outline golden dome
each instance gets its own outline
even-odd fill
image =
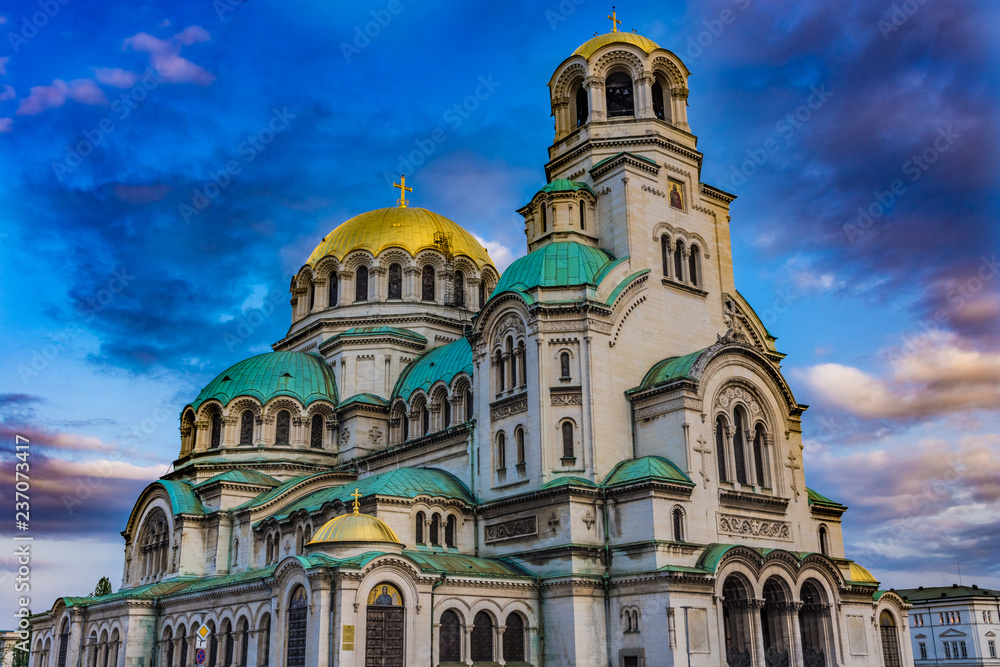
[[[334,518],[322,526],[308,543],[308,545],[343,542],[373,542],[402,544],[391,528],[378,518],[368,515],[359,513],[356,503],[354,511]]]
[[[643,50],[646,54],[650,54],[654,50],[660,48],[656,43],[649,39],[636,33],[628,32],[613,32],[597,36],[589,40],[576,49],[573,54],[581,56],[588,60],[596,51],[604,46],[617,43],[624,44],[631,44],[636,46]]]
[[[445,250],[455,256],[464,255],[471,259],[480,268],[493,263],[484,247],[468,232],[458,224],[436,213],[421,208],[393,207],[370,211],[351,218],[337,227],[322,240],[306,262],[312,267],[326,255],[333,255],[339,260],[354,250],[366,250],[377,256],[385,248],[394,247],[404,248],[413,256],[425,248]]]
[[[852,562],[850,565],[850,579],[855,583],[871,583],[878,584],[878,581],[867,569],[860,565]]]

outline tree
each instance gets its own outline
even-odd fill
[[[112,586],[108,577],[104,576],[100,578],[94,591],[89,597],[97,597],[112,594]]]

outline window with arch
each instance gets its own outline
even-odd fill
[[[422,270],[422,279],[421,277],[422,293],[421,298],[425,301],[436,301],[435,276],[435,271],[433,267],[429,265],[425,265]]]
[[[397,263],[392,263],[388,269],[388,299],[402,299],[402,269],[401,265]]]
[[[456,547],[456,519],[454,515],[448,515],[445,524],[445,546],[452,548]]]
[[[664,277],[670,277],[670,264],[671,260],[670,249],[670,238],[665,234],[660,237],[661,251],[662,272]]]
[[[688,260],[689,266],[689,281],[694,286],[698,286],[701,284],[700,273],[700,248],[696,245],[692,244],[690,248]]]
[[[605,82],[607,106],[606,104],[608,118],[635,116],[634,92],[632,79],[626,72],[616,72],[608,76]]]
[[[99,657],[101,652],[96,631],[93,631],[88,639],[88,644],[90,651],[90,660],[88,661],[91,667],[98,667],[99,661]]]
[[[526,462],[525,439],[524,427],[518,426],[515,431],[515,442],[517,461],[518,466],[524,466]]]
[[[210,422],[211,426],[211,431],[210,448],[217,448],[221,446],[222,432],[222,418],[221,413],[216,412],[212,414]]]
[[[208,654],[207,661],[208,667],[216,667],[218,654],[218,636],[214,622],[210,621],[205,625],[210,629]],[[191,633],[192,637],[197,637],[197,628],[194,623],[191,628]],[[181,655],[186,657],[186,645]],[[186,664],[183,656],[180,667]]]
[[[573,424],[569,421],[564,421],[561,426],[562,439],[563,455],[562,457],[565,463],[575,459],[574,446],[574,429]]]
[[[447,428],[450,427],[452,418],[451,413],[451,403],[446,393],[443,394],[441,399],[442,421],[443,428]]]
[[[820,526],[818,533],[819,533],[819,544],[821,553],[826,556],[830,556],[829,533],[826,526]]]
[[[434,513],[432,516],[430,528],[430,543],[434,546],[440,546],[440,538],[439,540],[441,518],[438,513]]]
[[[234,568],[237,564],[239,559],[239,549],[240,545],[239,543],[239,539],[234,539],[232,551],[232,561]]]
[[[767,428],[761,407],[757,404],[748,390],[736,387],[727,389],[727,393],[733,398],[727,412],[716,415],[716,447],[718,451],[720,471],[720,480],[755,486],[760,490],[770,490],[770,469],[768,450]],[[750,410],[757,416],[751,420]],[[733,428],[726,428],[731,423]]]
[[[526,371],[526,348],[524,340],[518,342],[517,347],[517,364],[520,366],[519,371],[520,385],[524,386],[527,384]]]
[[[310,447],[316,449],[323,449],[323,431],[324,419],[322,414],[314,414],[311,420],[310,431]]]
[[[410,421],[408,412],[404,409],[400,418],[401,419],[402,441],[404,442],[408,441],[410,437],[409,430],[409,423]]]
[[[560,379],[571,379],[570,360],[570,356],[569,352],[564,351],[560,353]]]
[[[430,432],[430,414],[426,402],[421,404],[420,410],[421,430],[421,435],[426,437]]]
[[[439,651],[439,662],[461,662],[461,639],[462,631],[460,618],[456,612],[450,609],[443,612],[440,618]]]
[[[684,519],[684,511],[679,507],[675,507],[672,512],[673,534],[674,541],[679,542],[685,542]]]
[[[257,659],[258,667],[268,667],[270,655],[270,641],[271,619],[270,614],[266,613],[262,617],[257,632]]]
[[[541,232],[547,232],[547,218],[546,207],[545,203],[540,203],[540,214]]]
[[[503,354],[500,350],[496,350],[494,357],[494,364],[496,368],[497,378],[497,394],[498,396],[505,390],[505,364]]]
[[[498,472],[506,469],[506,435],[501,431],[496,438],[496,465]]]
[[[168,562],[169,540],[169,525],[165,514],[161,508],[155,508],[148,514],[137,546],[141,549],[140,578],[158,577],[166,573]]]
[[[589,101],[587,92],[581,81],[575,93],[576,117],[576,126],[579,127],[587,123],[589,116]]]
[[[479,611],[474,618],[473,627],[470,638],[470,648],[471,658],[473,662],[492,662],[494,658],[494,628],[492,617],[484,611]]]
[[[747,424],[747,418],[746,413],[742,406],[736,406],[733,412],[734,418],[733,451],[735,462],[735,468],[736,480],[741,484],[748,484],[746,460],[745,439]]]
[[[716,450],[718,466],[718,472],[720,481],[731,481],[728,475],[726,455],[727,423],[725,417],[721,414],[716,417]]]
[[[171,628],[167,627],[164,632],[163,638],[164,646],[164,667],[173,667],[174,661],[174,648],[173,633]]]
[[[465,396],[464,400],[465,404],[465,421],[471,421],[474,417],[474,412],[473,393],[468,387],[465,391]]]
[[[480,310],[485,304],[486,300],[486,286],[485,279],[481,278],[480,281],[478,290],[479,306]]]
[[[331,272],[328,278],[328,303],[329,307],[336,307],[338,303],[339,293],[339,275],[335,272]]]
[[[633,607],[627,607],[623,609],[621,614],[623,623],[623,633],[627,634],[638,633],[639,631],[639,619],[638,610]]]
[[[463,308],[466,306],[465,289],[465,277],[462,271],[459,270],[454,272],[453,287],[453,301],[455,306]]]
[[[235,652],[235,638],[232,632],[231,624],[229,620],[225,620],[220,627],[221,633],[224,638],[224,665],[228,667],[233,664],[233,659]]]
[[[525,662],[525,625],[523,617],[518,612],[512,612],[507,617],[505,623],[506,627],[503,636],[503,657],[506,662]]]
[[[253,445],[254,421],[254,413],[252,410],[248,409],[242,412],[240,418],[240,427],[239,444],[244,445]]]
[[[290,435],[291,415],[289,411],[285,410],[280,410],[276,416],[276,428],[275,445],[288,445],[290,441]]]
[[[579,221],[581,230],[586,230],[586,204],[581,200],[579,208]]]
[[[651,88],[653,112],[655,117],[660,120],[666,120],[666,106],[664,96],[663,86],[657,78]]]
[[[237,624],[236,636],[239,642],[239,656],[238,667],[247,667],[248,661],[249,635],[249,627],[246,617],[242,617]]]
[[[415,542],[418,544],[424,544],[424,533],[426,518],[423,511],[417,513],[415,521]]]
[[[684,270],[684,250],[685,246],[683,241],[677,240],[675,244],[674,253],[674,281],[683,282]]]
[[[316,287],[316,283],[310,283],[308,295],[308,312],[312,312],[315,305]]]
[[[304,588],[300,584],[293,592],[289,601],[287,617],[287,667],[304,667],[306,654],[307,622],[307,596]]]
[[[506,342],[506,357],[510,365],[509,374],[509,389],[513,390],[517,385],[517,362],[512,337],[507,337]]]
[[[895,620],[892,614],[888,610],[883,610],[880,615],[879,620],[879,625],[883,656],[883,667],[901,667],[901,661]],[[959,657],[955,654],[954,658]]]
[[[770,486],[766,476],[764,460],[764,452],[766,440],[766,435],[763,424],[759,423],[754,427],[754,432],[752,449],[754,461],[755,483],[762,487],[766,487]]]

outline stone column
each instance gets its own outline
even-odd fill
[[[420,282],[421,270],[414,266],[408,266],[403,269],[404,280],[403,278],[403,294],[404,300],[410,301],[414,301],[418,300],[418,283]]]
[[[681,265],[682,275],[677,281],[682,282],[685,284],[691,284],[691,278],[689,269],[690,247],[685,247],[682,252],[682,261]]]
[[[503,654],[503,638],[506,627],[498,625],[496,630],[495,639],[495,647],[494,654],[495,662],[503,667],[506,663]]]
[[[790,655],[790,663],[791,667],[799,667],[804,664],[804,660],[802,640],[798,614],[803,605],[801,602],[793,602],[788,605],[788,615],[792,633],[792,645],[789,649]]]
[[[293,449],[303,449],[307,446],[305,434],[307,422],[300,416],[294,416],[291,420],[291,431],[290,438]]]
[[[369,281],[374,284],[370,286],[372,296],[371,301],[386,301],[388,292],[387,277],[388,271],[386,267],[377,266],[369,269]]]
[[[761,609],[766,601],[759,599],[754,599],[750,601],[751,627],[751,631],[753,635],[754,657],[754,662],[757,667],[766,667],[764,658],[765,654],[763,639],[763,632],[761,620]]]
[[[325,278],[320,278],[313,281],[315,292],[314,307],[313,312],[319,312],[329,307],[328,299],[329,295],[329,292],[327,288],[327,282]]]
[[[238,444],[239,426],[239,417],[231,415],[222,417],[222,448],[226,449],[234,447]]]
[[[735,484],[737,479],[735,461],[734,429],[730,426],[726,426],[725,439],[726,448],[725,455],[727,467],[727,479]]]
[[[651,88],[654,81],[654,74],[646,72],[636,78],[635,82],[636,100],[636,118],[650,118],[654,117],[652,106],[652,95]]]
[[[591,122],[601,122],[607,120],[606,108],[605,89],[604,85],[605,81],[603,77],[592,76],[585,78],[584,85],[588,93],[588,97]]]
[[[463,652],[465,656],[465,663],[470,667],[473,663],[471,656],[471,649],[472,643],[471,636],[474,626],[470,624],[465,627],[465,649]]]
[[[676,86],[670,89],[671,99],[673,124],[677,127],[686,131],[690,131],[690,127],[687,121],[687,101],[689,90],[685,87]]]
[[[555,140],[559,141],[570,133],[572,128],[569,116],[569,100],[568,96],[552,100],[552,111],[555,118]]]
[[[210,420],[198,420],[193,424],[196,430],[195,443],[193,451],[198,452],[206,451],[211,437],[210,430]]]

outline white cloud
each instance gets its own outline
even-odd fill
[[[513,250],[509,247],[499,242],[495,241],[487,240],[473,233],[472,235],[479,243],[485,247],[498,270],[502,273],[510,264],[515,258]]]

